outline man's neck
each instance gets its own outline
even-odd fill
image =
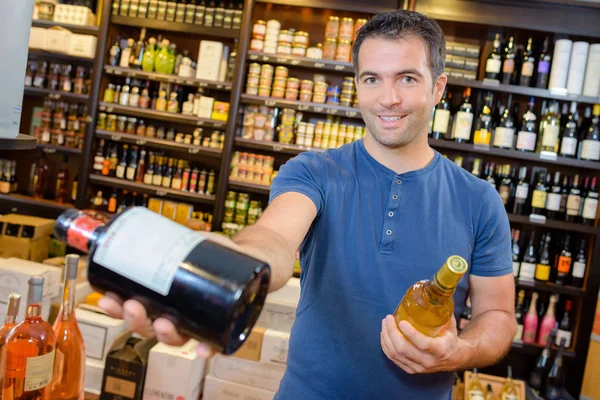
[[[390,148],[383,145],[376,141],[371,134],[367,132],[364,141],[365,148],[372,157],[381,164],[399,174],[421,169],[427,166],[434,158],[434,152],[429,146],[426,134],[417,136],[412,142],[405,146],[400,148]]]

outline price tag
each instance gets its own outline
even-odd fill
[[[123,72],[119,70],[115,70],[113,71],[115,75],[121,75],[122,73]]]
[[[293,59],[292,61],[291,59],[291,65],[298,65],[300,64],[300,60]]]
[[[252,54],[250,54],[249,57],[250,60],[256,60],[258,59],[258,55]]]
[[[263,56],[262,59],[262,61],[269,61],[270,59],[271,58],[267,56]]]
[[[106,112],[110,113],[114,112],[112,111],[114,110],[112,106],[110,106],[106,108]]]
[[[204,88],[208,87],[208,83],[204,82],[198,82],[198,86]]]
[[[112,139],[110,140],[116,141],[120,141],[122,138],[122,136],[117,134],[112,134],[110,138]]]
[[[106,106],[101,106],[103,105],[99,106],[99,110],[102,111],[106,111]]]
[[[183,84],[184,82],[184,80],[180,79],[175,79],[174,82],[176,84]]]
[[[352,118],[356,117],[358,113],[354,111],[346,111],[345,115],[350,118]]]
[[[166,192],[161,190],[157,190],[156,193],[157,196],[159,196],[163,197],[167,195],[167,193]]]
[[[322,68],[326,65],[325,64],[321,62],[316,62],[318,63],[314,63],[314,67],[317,68]]]
[[[46,153],[51,154],[56,153],[56,149],[54,148],[52,148],[44,147],[43,150]]]
[[[287,63],[289,60],[286,58],[281,57],[277,57],[276,60],[277,63]]]
[[[48,95],[49,98],[55,100],[57,100],[61,98],[60,94],[52,93]]]
[[[314,112],[323,112],[324,108],[322,107],[313,107]]]
[[[283,150],[283,146],[277,145],[273,145],[273,151],[280,152]]]
[[[187,85],[194,85],[195,83],[194,81],[190,80],[186,80],[185,83]]]
[[[206,122],[202,120],[198,120],[197,122],[197,126],[203,126],[205,123]]]
[[[146,144],[146,140],[136,140],[136,144],[142,146]]]
[[[326,113],[330,115],[334,115],[337,114],[338,110],[336,109],[328,109],[327,108]]]
[[[303,111],[308,110],[309,108],[309,106],[304,104],[300,104],[298,107],[298,110]]]
[[[213,123],[213,127],[216,128],[220,128],[224,127],[224,124],[222,123]]]
[[[267,106],[271,106],[271,107],[276,105],[277,103],[277,101],[275,100],[265,100],[265,105]]]
[[[336,65],[335,68],[335,70],[340,71],[341,71],[345,70],[345,66],[343,65]]]
[[[188,148],[188,153],[191,154],[198,154],[200,152],[200,148],[195,147],[192,147]]]
[[[221,84],[217,84],[216,87],[216,89],[223,89],[223,85]]]

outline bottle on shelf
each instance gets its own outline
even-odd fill
[[[531,298],[528,311],[524,319],[523,342],[527,344],[531,344],[535,343],[537,334],[538,325],[537,302],[539,296],[537,292],[532,292]]]
[[[598,204],[599,194],[596,188],[597,181],[597,177],[595,176],[591,178],[591,184],[585,195],[583,202],[582,211],[582,223],[589,226],[594,226],[596,218],[598,208]]]
[[[556,171],[554,175],[554,181],[547,194],[546,204],[547,216],[549,219],[558,220],[564,218],[560,210],[561,202],[562,197],[561,194],[562,187],[560,183],[560,172]]]
[[[45,154],[43,153],[41,158],[38,162],[33,179],[31,183],[33,192],[32,194],[34,198],[40,199],[44,198],[47,190],[49,175],[49,167],[46,161]]]
[[[529,192],[529,184],[526,180],[527,172],[527,168],[528,167],[524,166],[519,169],[518,183],[517,181],[516,186],[512,213],[519,215],[523,215],[525,212],[525,208]]]
[[[512,111],[512,94],[509,94],[506,106],[501,116],[499,125],[495,128],[494,135],[493,146],[499,148],[512,149],[514,144],[515,130],[515,121],[514,121],[511,113]]]
[[[552,295],[549,300],[549,304],[540,326],[538,337],[538,345],[545,346],[549,341],[551,331],[555,328],[556,324],[555,310],[555,306],[558,300],[556,295]]]
[[[512,250],[513,276],[518,278],[519,274],[519,270],[521,258],[519,241],[520,239],[520,231],[516,229],[512,229],[511,232],[512,246],[511,244]]]
[[[27,306],[24,320],[14,326],[7,336],[4,348],[4,358],[3,393],[12,393],[12,399],[17,400],[31,399],[48,400],[54,399],[50,394],[54,363],[56,338],[52,327],[42,319],[42,305],[44,278],[35,274],[28,279],[29,288]]]
[[[550,278],[551,267],[550,262],[550,252],[549,247],[551,239],[550,234],[547,234],[542,245],[542,250],[540,255],[539,260],[536,266],[535,279],[541,282],[547,282]]]
[[[103,197],[103,193],[100,189],[96,194],[94,198],[93,197],[91,201],[92,209],[93,209],[97,211],[104,211],[105,207],[105,201]]]
[[[491,384],[488,384],[487,387],[486,395],[485,400],[498,400],[498,398],[494,392],[493,391]]]
[[[577,174],[573,177],[573,182],[569,189],[566,206],[566,222],[575,223],[579,222],[579,218],[580,216],[582,199],[581,194],[581,190],[579,187],[579,175]]]
[[[450,319],[454,310],[454,305],[452,297],[458,283],[468,268],[467,262],[461,256],[450,256],[431,280],[425,280],[417,282],[408,289],[394,313],[397,324],[407,319],[418,331],[433,338]],[[431,299],[424,301],[415,299]],[[433,308],[437,311],[432,312]]]
[[[84,389],[84,380],[86,364],[86,356],[83,338],[78,325],[75,314],[76,284],[79,256],[68,254],[65,259],[63,298],[61,307],[53,327],[56,338],[56,350],[54,366],[54,377],[52,381],[51,399],[78,399],[83,397]]]
[[[556,338],[554,343],[559,346],[562,339],[565,338],[565,348],[570,348],[572,339],[572,328],[570,320],[570,313],[572,305],[572,300],[567,300],[564,307],[564,311],[556,333]]]
[[[522,261],[519,268],[519,279],[521,279],[529,281],[533,281],[534,279],[536,268],[537,258],[535,253],[534,240],[534,234],[535,233],[531,232],[528,245]]]
[[[55,188],[54,197],[58,202],[62,204],[66,203],[68,199],[67,196],[68,195],[67,186],[69,178],[68,165],[68,156],[63,156],[63,167],[57,172]]]
[[[156,40],[153,36],[148,39],[148,44],[143,54],[141,67],[143,71],[149,72],[153,72],[155,63],[156,51]]]
[[[536,126],[536,122],[537,118],[533,110],[535,105],[534,97],[530,97],[528,104],[528,110],[523,115],[520,129],[517,135],[516,149],[523,152],[534,152],[536,148],[537,135]]]
[[[580,158],[584,160],[596,161],[600,161],[600,103],[593,106],[593,118],[592,123],[588,129],[585,136],[582,141],[580,152]]]
[[[560,346],[556,356],[547,376],[546,381],[545,399],[550,400],[558,400],[563,398],[562,393],[564,386],[563,354],[565,349],[566,339],[562,338],[560,342]]]
[[[77,210],[67,210],[57,220],[54,233],[58,239],[81,251],[89,252],[88,279],[97,292],[111,291],[126,300],[133,297],[142,299],[150,315],[170,315],[178,321],[179,331],[186,336],[210,343],[223,354],[231,354],[241,346],[257,319],[267,294],[270,280],[270,269],[268,265],[253,258],[208,240],[202,235],[142,207],[133,207],[116,216],[106,225]],[[141,241],[130,241],[132,237],[145,238]],[[167,256],[173,262],[163,263]],[[188,304],[195,304],[192,310]],[[104,240],[109,237],[115,240]]]
[[[573,263],[572,280],[572,286],[583,288],[584,284],[585,275],[587,262],[586,251],[586,238],[582,237],[580,240],[578,252],[575,258]]]
[[[532,50],[533,44],[533,38],[529,37],[525,50],[523,54],[523,60],[521,68],[520,78],[519,83],[521,86],[530,87],[532,78],[535,68],[535,57]]]
[[[545,215],[546,211],[546,204],[547,200],[548,188],[545,183],[547,174],[540,172],[538,179],[532,195],[531,205],[532,209],[531,213],[538,215]]]
[[[115,42],[111,47],[109,51],[109,64],[114,67],[119,66],[120,61],[121,57],[120,39],[118,36]]]
[[[474,367],[471,377],[471,382],[468,389],[468,396],[469,400],[484,400],[484,392],[483,387],[479,379],[478,374],[478,369]]]
[[[522,343],[523,339],[524,323],[524,317],[525,313],[524,308],[525,290],[519,290],[518,295],[517,304],[515,308],[515,315],[517,324],[517,328],[515,334],[513,338],[513,342]]]
[[[537,72],[536,83],[535,87],[546,89],[548,86],[549,75],[552,56],[549,50],[549,37],[546,37],[543,43],[543,49],[540,55],[537,65],[536,74]]]
[[[557,155],[559,143],[560,123],[558,112],[558,102],[554,101],[551,104],[546,113],[544,114],[540,123],[540,132],[537,146],[538,146],[537,152],[543,155],[553,157]]]
[[[501,83],[506,84],[510,84],[513,73],[515,69],[515,60],[514,41],[514,37],[511,36],[504,50],[502,68],[502,79]]]
[[[492,115],[493,97],[493,93],[489,91],[485,94],[484,105],[475,123],[473,139],[473,143],[479,145],[489,146],[491,141],[491,133],[493,129],[492,124]]]
[[[486,60],[485,74],[485,78],[495,80],[499,80],[499,76],[502,68],[502,57],[500,47],[500,34],[496,33],[493,43],[493,47],[492,51],[488,56]]]
[[[531,373],[529,378],[528,383],[531,387],[539,392],[544,388],[547,374],[550,367],[551,349],[552,344],[556,335],[556,331],[555,329],[551,331],[549,340],[547,342],[543,350],[537,360],[534,368]]]
[[[559,155],[563,157],[574,158],[577,156],[578,143],[577,132],[577,102],[571,102],[570,111],[566,118],[566,122],[563,127]]]
[[[11,329],[15,326],[17,316],[19,312],[20,303],[21,295],[17,293],[10,293],[8,297],[8,301],[3,325],[0,328],[0,361],[3,357],[3,347],[4,347],[6,338]],[[0,390],[2,387],[1,385],[2,381],[2,374],[0,374]]]
[[[452,138],[457,142],[468,142],[471,137],[471,131],[473,123],[473,113],[472,106],[470,102],[471,88],[467,87],[463,93],[463,101],[458,110],[454,118],[454,123],[452,133]]]
[[[512,373],[512,366],[508,366],[507,376],[506,380],[502,388],[500,396],[501,400],[518,400],[518,394],[515,383],[514,384]]]
[[[446,136],[448,132],[450,124],[451,114],[449,101],[447,99],[450,94],[448,92],[446,88],[442,97],[439,103],[435,106],[434,111],[433,123],[432,128],[432,135],[434,139],[440,139]]]
[[[572,265],[572,254],[570,250],[570,235],[571,234],[567,233],[564,238],[563,246],[558,256],[557,264],[557,268],[556,285],[565,285],[570,274]]]
[[[120,57],[119,66],[123,68],[129,68],[129,64],[131,56],[133,51],[133,47],[135,42],[134,39],[130,38],[128,39],[127,40],[127,45],[128,46],[123,49],[122,49]]]

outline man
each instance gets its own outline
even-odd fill
[[[353,49],[360,109],[368,130],[365,139],[322,154],[305,152],[282,166],[271,188],[271,203],[258,223],[240,232],[229,245],[268,262],[272,269],[272,290],[282,287],[292,275],[295,249],[301,248],[302,292],[291,336],[287,368],[276,399],[291,400],[376,399],[449,399],[454,370],[488,365],[497,362],[509,348],[516,326],[513,307],[514,293],[508,220],[500,198],[492,186],[456,166],[429,147],[427,135],[431,111],[441,98],[447,79],[443,74],[445,40],[438,23],[416,12],[400,11],[376,15],[360,31]],[[466,329],[458,336],[454,317],[436,338],[425,337],[404,321],[398,326],[391,315],[408,287],[416,281],[432,277],[449,255],[462,255],[470,265],[468,278],[462,279],[457,289],[455,315],[461,314],[467,292],[471,298],[473,319]],[[177,345],[185,341],[168,321],[160,318],[151,325],[141,304],[130,300],[122,306],[113,298],[105,297],[100,305],[116,317],[124,316],[128,326],[145,334],[156,334],[160,340]]]

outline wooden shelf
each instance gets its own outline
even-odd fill
[[[547,292],[568,295],[578,297],[586,297],[587,293],[585,289],[578,288],[571,286],[563,286],[557,285],[553,283],[545,283],[534,281],[526,281],[518,279],[515,279],[515,284],[517,288],[522,289],[526,289],[530,290]]]
[[[317,8],[324,8],[330,10],[335,10],[355,12],[360,13],[375,14],[384,12],[395,11],[397,8],[386,7],[378,5],[376,1],[370,6],[358,5],[352,4],[354,3],[341,0],[327,1],[327,2],[319,0],[305,0],[301,2],[297,0],[257,0],[258,3],[266,3],[300,7]]]
[[[112,15],[111,18],[111,22],[118,25],[130,26],[154,30],[174,32],[178,33],[199,35],[224,38],[239,38],[239,30],[235,29],[229,29],[213,27],[207,27],[190,24],[171,22],[162,20],[116,16]]]
[[[271,142],[259,140],[249,139],[245,139],[238,136],[235,140],[235,144],[240,147],[251,149],[255,149],[277,153],[281,153],[285,154],[296,155],[307,151],[320,152],[324,152],[324,149],[316,148],[294,145],[283,144],[276,142]]]
[[[204,156],[220,158],[222,153],[220,149],[214,149],[202,146],[179,143],[170,140],[158,139],[123,133],[100,130],[96,130],[96,136],[109,140],[126,143],[134,144],[151,148],[155,148],[180,152],[199,157],[203,157]]]
[[[154,196],[181,201],[208,204],[213,204],[215,201],[215,196],[195,193],[165,188],[157,186],[140,183],[123,179],[92,174],[89,178],[91,183],[121,189],[150,194]]]
[[[258,194],[269,195],[270,191],[270,187],[265,185],[256,184],[238,181],[233,180],[229,180],[229,184],[228,185],[230,190],[234,190],[238,191],[247,192]]]
[[[292,66],[318,70],[337,71],[343,73],[354,74],[354,69],[351,63],[340,62],[331,60],[321,60],[302,57],[270,54],[260,52],[250,51],[247,57],[248,60],[254,62],[266,62],[270,64]]]
[[[52,90],[44,88],[39,88],[35,87],[25,86],[24,91],[24,95],[37,96],[50,96],[55,99],[59,99],[72,100],[84,102],[89,100],[89,96],[75,93]]]
[[[56,27],[61,27],[66,29],[74,33],[81,34],[87,34],[97,36],[99,28],[97,26],[93,26],[77,25],[57,22],[44,20],[32,20],[32,26],[35,27],[47,28]]]
[[[358,119],[362,118],[359,109],[355,108],[338,106],[293,100],[278,99],[274,98],[244,94],[242,94],[241,99],[243,103],[261,105],[272,107],[282,107],[313,113],[328,115],[334,115],[338,116]]]
[[[17,208],[24,205],[38,207],[52,210],[60,213],[70,208],[74,208],[74,205],[66,203],[61,204],[55,201],[44,199],[37,199],[33,197],[14,193],[9,194],[0,194],[0,201],[5,202],[11,206]]]
[[[515,352],[528,354],[539,355],[543,351],[544,347],[538,344],[534,344],[514,343],[514,341],[511,345],[511,352]],[[565,350],[564,357],[571,358],[575,358],[576,356],[575,351]],[[552,349],[555,350],[559,349],[553,344]]]
[[[37,139],[30,135],[22,134],[18,134],[17,138],[0,138],[0,150],[28,150],[35,149],[37,144]]]
[[[561,221],[547,219],[545,222],[536,222],[530,219],[529,216],[525,215],[508,214],[508,218],[511,223],[514,223],[531,226],[540,226],[546,229],[554,229],[580,233],[594,235],[597,233],[598,229],[592,226],[574,223],[570,223]]]
[[[596,171],[600,171],[600,162],[589,161],[560,157],[553,159],[542,158],[539,154],[523,152],[512,149],[503,149],[492,147],[488,147],[478,146],[471,143],[461,143],[440,139],[433,139],[429,138],[429,145],[437,149],[446,149],[500,157],[511,159],[522,160],[543,164],[564,166],[584,169]]]
[[[448,77],[448,84],[452,86],[469,87],[473,89],[477,89],[495,91],[507,93],[551,99],[565,101],[573,101],[581,103],[595,104],[600,102],[600,97],[573,95],[563,95],[552,93],[547,89],[504,84],[494,85],[489,84],[482,81],[460,78]]]
[[[113,113],[154,120],[184,124],[189,126],[208,127],[219,129],[224,129],[227,121],[222,121],[191,116],[187,116],[180,113],[171,113],[121,105],[110,103],[99,102],[99,108],[101,112]]]
[[[83,152],[82,151],[81,149],[64,146],[48,144],[44,143],[38,143],[36,147],[43,150],[44,152],[49,153],[53,153],[58,152],[79,155]]]
[[[73,56],[63,53],[57,53],[36,49],[29,49],[28,56],[29,58],[42,59],[54,59],[67,62],[81,63],[85,63],[90,64],[94,62],[94,58],[89,58],[83,57]]]
[[[148,72],[140,70],[110,66],[111,65],[105,65],[104,70],[107,75],[121,76],[169,83],[201,88],[214,89],[214,90],[231,91],[231,82],[221,82],[180,77],[176,75],[167,74],[163,74],[155,72]]]

